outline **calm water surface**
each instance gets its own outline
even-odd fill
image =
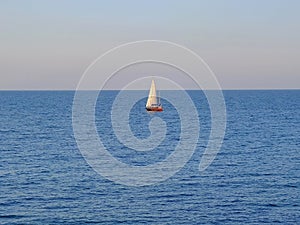
[[[160,224],[299,224],[300,217],[300,91],[224,91],[227,110],[227,128],[223,145],[215,160],[205,172],[199,173],[198,166],[207,142],[210,130],[210,113],[208,104],[202,92],[193,90],[189,92],[198,110],[201,127],[197,149],[189,162],[174,176],[164,182],[155,185],[143,187],[126,187],[105,179],[94,171],[83,158],[74,139],[72,127],[72,104],[74,92],[60,91],[4,91],[0,92],[0,224],[80,224],[84,223],[113,224],[139,224],[143,223]],[[105,146],[110,150],[112,155],[125,163],[135,165],[145,165],[160,161],[169,155],[177,144],[180,134],[180,120],[176,110],[167,102],[163,101],[165,112],[153,115],[146,113],[144,107],[146,99],[137,102],[130,114],[130,125],[133,132],[138,138],[145,138],[150,135],[148,123],[153,116],[159,116],[167,122],[167,136],[158,148],[150,152],[137,152],[122,145],[115,136],[111,127],[110,110],[117,91],[104,91],[99,96],[96,111],[96,123],[98,132]]]

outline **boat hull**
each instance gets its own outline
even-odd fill
[[[163,111],[163,108],[161,107],[150,107],[145,109],[148,111],[159,112],[161,112]]]

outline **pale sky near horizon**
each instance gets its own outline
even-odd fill
[[[65,89],[75,89],[84,71],[95,58],[114,47],[127,42],[142,40],[166,40],[180,44],[192,50],[202,57],[214,72],[220,84],[223,89],[300,89],[300,1],[294,0],[253,0],[243,1],[235,0],[179,1],[140,1],[136,0],[128,1],[73,1],[69,0],[61,1],[29,1],[1,0],[0,5],[0,90]],[[118,88],[118,80],[111,84],[111,88]]]

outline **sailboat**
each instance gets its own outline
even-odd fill
[[[154,80],[152,80],[152,81],[149,93],[148,99],[146,105],[146,110],[149,111],[159,111],[157,112],[163,111],[163,108],[161,103],[160,102],[160,98],[157,97],[156,92],[156,88]]]

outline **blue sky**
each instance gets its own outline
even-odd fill
[[[75,89],[80,78],[87,67],[94,59],[108,50],[116,46],[127,42],[148,39],[168,40],[185,46],[191,49],[201,56],[209,65],[216,75],[223,89],[276,89],[299,88],[300,84],[300,1],[294,0],[268,0],[260,1],[256,0],[240,1],[236,0],[188,1],[52,1],[29,1],[1,0],[0,7],[0,89]]]

